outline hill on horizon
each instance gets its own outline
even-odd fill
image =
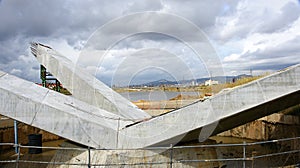
[[[205,82],[206,81],[210,79],[212,80],[219,81],[219,83],[224,83],[233,81],[233,79],[238,79],[246,77],[252,77],[252,75],[242,74],[241,75],[235,76],[218,76],[209,78],[209,77],[193,79],[185,80],[175,81],[171,81],[164,79],[162,79],[145,83],[142,84],[130,85],[130,87],[143,87],[141,86],[155,87],[163,85],[188,85],[194,82],[195,83],[200,84],[204,84]]]

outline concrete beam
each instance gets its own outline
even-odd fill
[[[72,61],[68,59],[49,47],[38,43],[32,43],[31,49],[33,54],[34,54],[39,62],[47,68],[63,85],[66,88],[71,92],[73,97],[104,110],[132,120],[133,121],[137,121],[142,120],[146,118],[150,118],[151,116],[136,106],[128,100],[117,93],[93,76],[77,65],[75,65]]]
[[[260,118],[298,104],[300,99],[300,65],[296,65],[285,70],[241,86],[224,91],[203,102],[199,102],[144,122],[138,123],[120,131],[118,148],[137,148],[151,146],[175,144],[184,139],[194,139],[199,137],[204,140],[206,138],[210,136]]]
[[[86,103],[69,96],[64,95],[59,93],[37,85],[31,82],[23,80],[14,76],[12,76],[0,71],[0,113],[5,116],[44,130],[78,143],[97,148],[115,148],[117,143],[118,130],[133,122],[127,120],[127,119],[90,105]]]
[[[71,140],[91,147],[118,148],[137,148],[175,144],[180,141],[187,139],[194,139],[200,137],[203,141],[210,136],[282,110],[299,104],[300,96],[300,65],[297,65],[242,86],[222,91],[218,94],[203,102],[197,102],[182,108],[154,118],[145,121],[134,123],[131,121],[138,119],[141,114],[135,106],[131,106],[129,102],[116,93],[111,91],[108,87],[96,81],[95,82],[99,84],[94,85],[93,77],[80,71],[80,68],[74,68],[70,62],[53,50],[44,46],[38,45],[33,50],[40,60],[62,82],[70,88],[75,97],[66,96],[39,86],[32,83],[4,73],[0,71],[0,114],[42,129]],[[84,85],[88,85],[88,89],[81,92]],[[90,96],[96,91],[100,95]],[[75,85],[73,81],[79,81]]]

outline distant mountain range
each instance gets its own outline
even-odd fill
[[[241,74],[243,75],[233,76],[218,76],[210,78],[200,78],[193,80],[195,79],[186,80],[174,81],[170,81],[165,79],[161,79],[159,80],[146,83],[137,85],[130,85],[130,87],[139,87],[143,86],[154,87],[164,85],[179,85],[177,84],[184,85],[191,85],[192,83],[203,84],[205,83],[205,81],[209,80],[209,79],[217,81],[220,83],[232,82],[234,80],[232,79],[237,79],[247,77],[251,77],[251,75]]]

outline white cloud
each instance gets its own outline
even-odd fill
[[[227,74],[248,73],[250,68],[255,72],[277,70],[286,66],[300,62],[300,18],[300,6],[297,0],[268,0],[264,1],[256,0],[226,0],[213,2],[209,0],[200,1],[196,0],[186,1],[173,0],[169,1],[135,1],[131,0],[125,1],[110,0],[104,1],[54,1],[25,0],[21,2],[14,0],[1,0],[0,5],[0,66],[1,70],[12,73],[23,78],[34,81],[38,80],[38,64],[29,53],[29,42],[36,41],[50,45],[76,63],[82,64],[91,72],[102,72],[96,74],[104,80],[110,81],[115,71],[125,58],[129,57],[132,62],[141,65],[154,65],[158,67],[166,67],[180,79],[189,74],[179,68],[182,63],[197,77],[206,76],[208,73],[205,66],[213,66],[215,60],[204,62],[196,56],[192,49],[173,38],[160,35],[139,35],[121,40],[109,52],[101,66],[99,66],[100,58],[94,58],[88,57],[80,58],[79,53],[95,30],[109,21],[118,17],[137,12],[150,11],[160,11],[174,14],[184,18],[196,25],[205,32],[219,54]],[[176,25],[176,21],[165,18],[153,19],[146,18],[144,19],[136,18],[118,25],[106,31],[103,41],[109,43],[110,37],[118,37],[132,29],[138,31],[147,28],[153,28],[157,30],[174,32],[180,34],[189,43],[193,43],[201,49],[201,41],[195,38],[195,34],[187,29],[186,25]],[[118,76],[125,78],[132,74],[137,66],[127,63],[118,72]],[[154,48],[176,56],[177,60],[168,61],[169,57],[152,52],[144,53],[139,51]],[[141,77],[144,81],[160,78],[158,70],[154,70],[152,75],[148,69]],[[106,51],[100,48],[95,55],[101,55]],[[139,53],[134,59],[132,53]],[[206,53],[203,49],[201,54]]]
[[[232,54],[228,56],[227,56],[222,60],[225,62],[233,62],[238,60],[239,58],[240,60],[240,55],[236,54]]]
[[[236,7],[236,11],[230,15],[223,16],[216,18],[216,28],[221,40],[227,40],[233,38],[244,38],[253,33],[257,32],[268,33],[272,33],[286,28],[298,18],[300,13],[299,8],[297,1],[293,0],[289,1],[271,0],[262,1],[256,0],[247,0],[243,1],[240,1]]]
[[[241,1],[236,7],[236,12],[223,16],[217,18],[215,30],[219,33],[213,37],[216,41],[218,51],[223,59],[223,66],[228,75],[232,72],[247,72],[251,69],[258,72],[277,70],[293,64],[300,63],[300,47],[299,43],[300,38],[299,34],[300,26],[300,7],[297,1],[291,1]]]

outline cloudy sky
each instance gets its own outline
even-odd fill
[[[30,53],[29,43],[34,41],[49,45],[53,48],[69,58],[76,64],[80,65],[106,83],[111,84],[123,85],[140,83],[162,79],[177,80],[195,78],[220,74],[216,68],[226,75],[250,74],[250,68],[254,75],[271,71],[275,71],[300,62],[300,3],[296,0],[214,0],[190,0],[186,1],[146,0],[133,1],[129,0],[109,0],[105,1],[91,0],[53,0],[49,1],[43,0],[0,0],[0,70],[34,82],[39,82],[39,64]],[[151,14],[145,15],[148,11]]]

